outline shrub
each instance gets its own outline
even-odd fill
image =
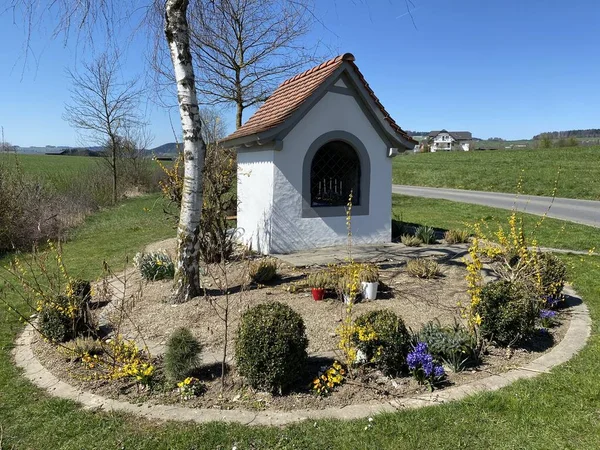
[[[372,363],[385,374],[397,375],[403,370],[410,342],[410,337],[403,320],[390,310],[374,310],[366,313],[358,317],[355,321],[356,330],[353,336],[353,341],[357,349],[362,352],[367,362]]]
[[[43,337],[53,343],[59,343],[67,341],[72,335],[71,320],[57,308],[44,305],[41,309],[38,324],[41,333]],[[56,304],[64,305],[68,305],[68,298],[65,296],[61,296],[56,299]]]
[[[435,231],[432,227],[426,226],[419,226],[415,231],[415,236],[421,240],[423,244],[427,245],[436,243]]]
[[[202,345],[192,334],[189,329],[182,327],[177,329],[169,336],[164,357],[165,369],[168,378],[173,381],[180,381],[185,379],[194,370],[200,365],[200,354],[202,350]]]
[[[550,253],[540,253],[538,259],[538,271],[539,269],[541,295],[547,297],[554,298],[558,298],[562,292],[566,281],[566,275],[567,269],[565,264],[556,256]]]
[[[254,388],[281,394],[292,386],[299,378],[306,365],[308,340],[305,333],[305,326],[301,316],[288,306],[278,302],[259,304],[248,310],[242,315],[238,329],[235,350],[236,363],[240,374],[246,378],[250,385]]]
[[[145,280],[154,281],[165,279],[171,279],[174,277],[175,269],[174,264],[170,256],[164,252],[154,252],[152,253],[137,253],[134,258],[134,264],[139,270],[141,275]]]
[[[486,284],[481,291],[481,301],[475,306],[475,311],[481,318],[480,330],[483,337],[502,345],[511,345],[532,335],[535,330],[535,322],[538,316],[537,296],[522,283],[505,281],[497,281]]]
[[[255,282],[259,284],[263,284],[268,282],[272,280],[276,275],[277,271],[277,262],[271,258],[267,258],[254,261],[250,263],[249,272],[250,278]]]
[[[446,243],[451,244],[468,243],[470,238],[469,232],[465,230],[458,230],[450,230],[446,231],[444,235],[444,239]]]
[[[401,236],[401,243],[409,247],[417,247],[421,245],[422,243],[421,239],[418,238],[418,237],[406,234],[405,234]]]
[[[459,323],[455,323],[454,326],[442,327],[439,322],[428,322],[423,326],[418,335],[418,341],[426,343],[433,357],[442,361],[449,365],[455,373],[463,370],[467,367],[477,365],[480,359],[480,353],[477,339],[463,327]]]
[[[435,261],[430,259],[420,258],[416,258],[408,260],[406,265],[407,271],[411,276],[419,278],[429,279],[437,277],[441,275],[440,265]]]
[[[72,295],[58,295],[49,300],[45,299],[38,301],[39,322],[38,324],[39,330],[43,337],[54,343],[64,342],[74,338],[82,333],[92,331],[95,327],[93,323],[93,319],[88,307],[89,296],[83,297]]]

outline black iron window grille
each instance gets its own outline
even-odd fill
[[[360,181],[361,171],[359,158],[353,147],[343,141],[333,141],[324,145],[316,152],[311,165],[311,206],[315,207],[324,206],[345,206],[348,202],[349,196],[352,191],[352,205],[358,205],[360,198]]]

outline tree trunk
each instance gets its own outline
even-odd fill
[[[236,118],[236,129],[240,128],[242,125],[243,106],[242,105],[241,103],[237,103]]]
[[[177,255],[173,302],[178,303],[184,302],[201,294],[199,274],[199,229],[203,203],[202,178],[205,156],[205,144],[201,136],[201,123],[195,87],[195,80],[189,44],[189,30],[186,16],[189,0],[167,0],[165,4],[165,32],[176,77],[179,108],[183,132],[184,180],[178,234]]]
[[[116,144],[117,146],[116,140],[112,136],[111,148],[112,146],[112,176],[113,204],[116,205],[118,199],[117,190],[118,189],[117,182],[117,149]]]

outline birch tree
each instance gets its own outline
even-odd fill
[[[202,174],[205,152],[205,146],[201,133],[201,124],[198,109],[194,73],[189,43],[189,29],[187,19],[189,0],[150,0],[140,8],[139,2],[131,0],[116,1],[112,0],[81,1],[65,0],[10,0],[9,10],[15,15],[19,13],[23,16],[26,30],[26,49],[30,49],[31,31],[45,19],[55,22],[53,37],[63,36],[66,42],[72,34],[88,43],[92,42],[97,33],[103,32],[105,37],[109,42],[125,21],[129,20],[144,7],[150,17],[159,13],[163,18],[163,31],[169,47],[173,69],[177,86],[177,95],[183,133],[183,151],[185,159],[185,178],[178,231],[178,249],[175,281],[173,293],[173,301],[182,302],[199,295],[201,291],[199,276],[199,251],[198,238],[202,201]],[[138,29],[139,24],[132,24],[132,29]],[[150,18],[146,23],[154,23]]]
[[[177,256],[174,295],[174,302],[182,302],[199,295],[201,291],[199,275],[199,232],[202,210],[202,177],[205,155],[205,143],[202,137],[202,128],[196,92],[192,55],[190,51],[189,28],[187,18],[188,0],[165,0],[165,34],[169,48],[177,85],[177,94],[181,121],[183,132],[184,181],[177,240]]]

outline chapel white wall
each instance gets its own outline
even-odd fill
[[[347,241],[346,216],[306,218],[302,218],[302,169],[306,152],[315,139],[328,132],[340,130],[354,134],[363,144],[369,153],[371,175],[369,215],[352,217],[352,231],[354,244],[380,243],[391,242],[391,193],[392,159],[387,156],[387,146],[374,128],[353,96],[328,92],[298,123],[284,139],[282,151],[274,152],[273,205],[271,217],[271,238],[270,252],[275,253],[285,253],[313,248],[345,244]]]
[[[275,151],[270,148],[264,149],[258,147],[247,149],[239,149],[237,153],[237,193],[238,199],[237,224],[240,242],[255,251],[266,254],[270,253],[271,233],[271,217],[273,201],[274,169],[273,161]]]

